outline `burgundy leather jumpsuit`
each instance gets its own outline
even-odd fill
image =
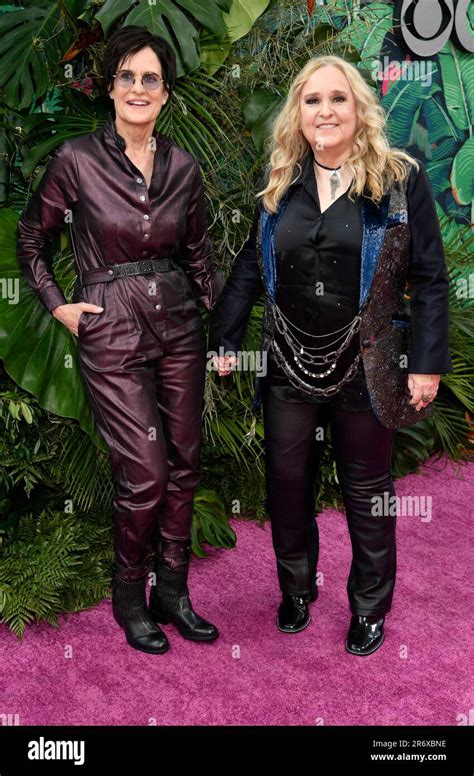
[[[141,172],[125,154],[125,144],[110,116],[105,127],[89,134],[63,143],[57,150],[19,222],[17,234],[18,258],[26,281],[49,311],[67,302],[52,273],[49,243],[68,222],[79,272],[73,302],[84,301],[103,306],[103,313],[81,313],[78,329],[78,360],[97,426],[109,446],[116,489],[114,504],[116,570],[126,581],[135,581],[148,572],[152,549],[157,549],[171,568],[179,566],[190,537],[194,493],[202,475],[199,464],[205,371],[206,341],[198,301],[211,310],[225,282],[213,260],[201,176],[197,162],[170,139],[154,132],[156,146],[152,179],[149,189]],[[172,269],[122,277],[110,277],[110,265],[167,258],[172,259]]]

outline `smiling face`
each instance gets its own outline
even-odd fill
[[[302,133],[316,154],[329,150],[338,154],[351,150],[357,127],[357,116],[355,99],[346,76],[340,69],[332,65],[326,65],[318,69],[304,84],[300,97],[300,119]]]
[[[136,125],[154,123],[167,100],[168,96],[164,83],[160,83],[159,88],[152,90],[147,90],[142,84],[142,76],[146,74],[152,74],[161,79],[162,71],[160,60],[149,46],[125,58],[119,65],[117,72],[130,71],[134,74],[135,80],[134,84],[127,87],[121,86],[115,77],[113,89],[109,92],[109,96],[114,100],[116,115],[121,121]]]

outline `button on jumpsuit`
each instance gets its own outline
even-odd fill
[[[63,143],[56,151],[38,187],[20,219],[17,232],[17,254],[25,279],[49,311],[67,302],[52,273],[49,243],[68,222],[79,273],[73,301],[84,301],[104,307],[103,313],[82,312],[78,326],[78,356],[81,373],[97,426],[109,446],[116,489],[114,507],[116,570],[126,581],[136,581],[149,570],[152,549],[157,549],[169,567],[179,567],[190,537],[194,493],[202,475],[199,463],[205,370],[206,342],[198,301],[211,310],[225,282],[213,260],[200,170],[193,157],[164,136],[154,133],[155,149],[151,187],[125,153],[125,144],[110,116],[104,128]],[[173,259],[174,270],[114,278],[106,282],[83,282],[89,271],[112,265],[168,257]]]

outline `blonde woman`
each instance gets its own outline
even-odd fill
[[[209,343],[220,375],[226,375],[235,367],[252,307],[262,292],[266,298],[261,348],[267,355],[267,375],[257,378],[254,412],[263,400],[267,497],[282,598],[276,624],[283,633],[301,632],[310,622],[308,604],[317,598],[318,527],[315,518],[319,464],[329,425],[353,552],[347,590],[352,615],[345,645],[348,652],[362,656],[373,653],[384,641],[384,620],[392,605],[396,571],[396,517],[390,468],[394,430],[429,416],[442,373],[452,371],[448,345],[448,281],[442,242],[432,194],[424,168],[404,152],[390,147],[384,134],[385,114],[356,68],[337,57],[311,59],[292,81],[286,101],[274,124],[270,154],[250,236],[236,258],[228,281],[214,309]]]

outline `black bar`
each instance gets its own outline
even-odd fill
[[[473,776],[472,728],[468,726],[450,727],[342,727],[307,726],[301,727],[184,727],[133,726],[123,727],[0,726],[0,776],[16,776],[26,774],[108,773],[133,775],[151,771],[150,765],[159,773],[179,762],[180,773],[189,766],[192,772],[211,769],[224,773],[241,763],[246,772],[259,761],[267,769],[275,760],[280,770],[287,767],[290,775],[303,770],[316,774],[346,773],[350,774],[385,773],[441,774],[448,773],[453,776]],[[55,742],[65,741],[72,759],[45,759],[48,754],[58,758],[61,753]],[[29,759],[28,752],[39,756],[43,759]],[[78,764],[83,755],[84,763]]]

